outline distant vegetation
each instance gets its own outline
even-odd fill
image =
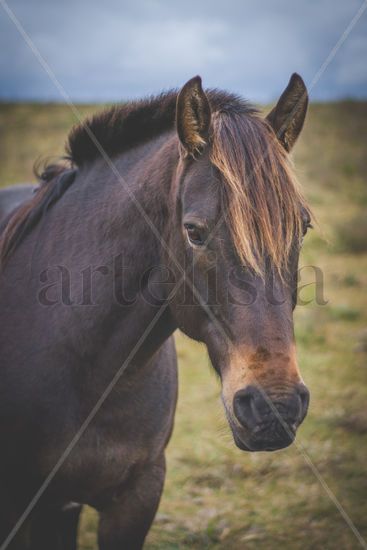
[[[178,334],[177,341],[180,364],[180,398],[174,434],[168,452],[168,476],[160,509],[147,543],[149,550],[201,549],[293,549],[357,549],[359,543],[311,470],[303,453],[311,460],[363,536],[367,537],[366,473],[367,431],[367,328],[366,294],[367,272],[366,220],[367,197],[367,103],[312,104],[304,132],[296,146],[294,158],[299,179],[316,215],[317,222],[305,241],[301,265],[317,265],[323,270],[325,306],[315,305],[313,285],[303,289],[301,298],[312,303],[298,308],[296,314],[296,332],[301,371],[311,392],[310,412],[299,432],[298,445],[272,454],[247,454],[235,449],[221,407],[218,382],[210,367],[203,347]],[[61,105],[4,105],[0,106],[0,185],[32,180],[32,165],[39,156],[61,155],[68,130],[75,120],[68,107]],[[80,533],[82,550],[95,550],[96,517],[92,510],[85,510]],[[312,270],[304,270],[302,284],[313,281]],[[97,107],[80,106],[82,115],[93,112]]]

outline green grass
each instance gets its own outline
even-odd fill
[[[309,466],[310,460],[363,536],[367,537],[366,515],[367,387],[367,348],[366,311],[367,253],[363,243],[367,198],[366,163],[367,151],[367,103],[344,102],[335,104],[312,105],[303,135],[296,146],[295,161],[298,176],[313,207],[318,223],[306,239],[301,264],[320,266],[324,275],[324,307],[314,303],[314,285],[304,288],[301,297],[308,305],[298,307],[295,318],[299,360],[303,376],[311,392],[311,403],[308,417],[300,429],[296,445],[280,452],[248,454],[238,451],[232,442],[219,398],[219,385],[210,367],[204,347],[177,333],[177,341],[180,369],[180,395],[174,433],[168,449],[168,473],[161,505],[146,545],[149,550],[202,549],[336,549],[355,549],[359,543]],[[68,107],[60,105],[0,105],[0,185],[32,180],[32,164],[37,157],[60,154],[73,117]],[[96,514],[90,508],[84,512],[80,533],[80,543],[83,550],[95,549]],[[313,271],[309,269],[302,273],[302,284],[314,281]],[[82,115],[95,111],[94,106],[81,106]]]

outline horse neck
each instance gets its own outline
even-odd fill
[[[112,354],[119,356],[122,341],[127,349],[137,345],[139,338],[145,331],[147,335],[135,356],[138,362],[150,357],[176,328],[165,300],[166,285],[154,281],[154,293],[147,296],[147,276],[153,268],[161,264],[165,247],[162,243],[169,218],[169,203],[170,191],[178,160],[177,144],[173,136],[169,134],[121,155],[115,161],[115,166],[122,177],[118,178],[105,164],[98,161],[94,171],[89,169],[83,183],[85,195],[91,197],[94,202],[97,193],[99,208],[84,209],[89,213],[87,223],[91,228],[89,239],[89,253],[97,259],[102,249],[107,251],[99,263],[108,267],[109,274],[106,279],[97,274],[95,278],[95,300],[104,304],[88,339],[88,347],[94,348],[91,354],[98,354],[109,347]],[[96,265],[97,261],[88,262]]]
[[[115,165],[124,178],[117,184],[122,186],[123,209],[116,203],[115,217],[119,220],[116,225],[119,239],[121,235],[122,242],[118,249],[133,255],[133,261],[129,264],[136,272],[136,276],[145,274],[146,270],[159,265],[163,262],[168,250],[167,237],[172,212],[171,205],[172,189],[175,177],[179,155],[178,154],[177,141],[172,133],[168,133],[153,140],[139,149],[121,156]],[[161,291],[164,292],[164,284]]]

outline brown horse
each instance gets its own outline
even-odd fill
[[[38,192],[15,212],[6,225],[1,244],[0,316],[1,382],[0,532],[1,548],[63,550],[76,548],[76,531],[81,504],[88,504],[99,510],[99,548],[104,550],[141,549],[159,503],[165,475],[164,452],[172,430],[177,390],[176,357],[172,335],[176,328],[205,343],[220,380],[225,411],[237,446],[247,451],[274,450],[290,445],[308,409],[308,395],[297,366],[292,320],[300,245],[310,223],[310,213],[294,179],[288,155],[301,130],[307,109],[307,93],[302,79],[294,74],[278,103],[265,120],[241,98],[219,91],[203,91],[199,76],[192,79],[180,91],[110,109],[74,129],[69,137],[70,166],[49,167]]]

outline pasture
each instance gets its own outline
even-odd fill
[[[318,221],[305,240],[300,266],[317,266],[323,273],[323,295],[315,302],[315,270],[305,267],[301,272],[301,285],[311,284],[301,290],[300,297],[306,304],[298,306],[295,316],[296,333],[301,371],[312,396],[309,413],[299,432],[296,445],[274,453],[244,453],[235,448],[230,435],[219,398],[219,383],[211,370],[204,348],[180,334],[175,335],[179,357],[180,393],[174,433],[168,449],[168,475],[159,511],[145,546],[151,550],[242,548],[343,549],[359,548],[360,544],[333,501],[329,489],[363,537],[367,537],[366,473],[367,445],[367,322],[366,299],[367,265],[367,104],[359,101],[311,105],[305,127],[294,153],[296,171]],[[33,180],[32,167],[37,157],[61,155],[68,130],[76,120],[68,106],[61,105],[0,104],[0,186]],[[88,508],[84,513],[79,536],[82,550],[94,550],[96,515]],[[77,106],[82,115],[94,112],[99,106]],[[324,305],[319,304],[322,297],[328,302]]]

